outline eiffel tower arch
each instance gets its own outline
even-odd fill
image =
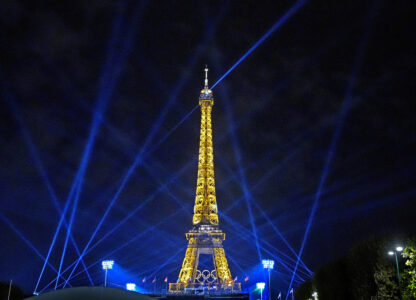
[[[241,284],[234,282],[229,269],[228,263],[222,243],[225,239],[225,234],[219,227],[219,223],[215,190],[213,146],[212,137],[212,127],[211,114],[214,103],[214,99],[212,91],[208,88],[208,69],[206,66],[205,71],[205,85],[199,96],[199,105],[201,109],[201,114],[200,137],[198,167],[197,183],[193,219],[192,218],[193,228],[185,234],[188,241],[188,245],[179,275],[176,283],[169,283],[169,292],[174,293],[184,293],[198,289],[205,289],[223,292],[241,292]],[[208,255],[212,257],[212,269],[201,269],[200,261],[201,255]]]

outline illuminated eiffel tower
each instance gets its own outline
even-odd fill
[[[213,94],[208,85],[208,69],[206,66],[205,71],[205,85],[199,96],[199,103],[201,110],[201,116],[200,139],[197,184],[193,220],[193,228],[185,235],[188,241],[188,245],[180,272],[176,283],[169,283],[169,291],[172,293],[181,293],[194,292],[200,290],[212,290],[222,292],[241,292],[241,284],[234,282],[229,269],[228,264],[222,244],[225,239],[225,233],[220,230],[217,209],[214,174],[212,131],[211,113],[214,102]],[[200,255],[207,255],[212,257],[213,266],[212,270],[199,270]]]

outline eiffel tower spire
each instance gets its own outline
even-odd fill
[[[176,283],[169,283],[169,291],[172,293],[185,293],[194,289],[203,287],[214,288],[218,291],[229,292],[241,292],[241,284],[234,282],[229,269],[228,264],[222,244],[225,239],[225,233],[220,230],[217,209],[214,174],[214,161],[212,135],[212,127],[211,114],[214,103],[214,99],[212,91],[208,88],[208,67],[205,67],[205,72],[204,89],[200,90],[199,103],[201,110],[201,117],[200,138],[196,194],[195,201],[193,219],[192,218],[193,228],[185,235],[188,241],[188,245],[180,272]],[[199,261],[200,255],[210,255],[212,259],[213,270],[200,270]]]

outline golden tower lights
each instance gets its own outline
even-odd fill
[[[219,228],[219,221],[217,211],[214,172],[214,161],[212,135],[212,127],[211,114],[214,103],[213,93],[208,86],[208,69],[206,66],[205,73],[204,89],[200,91],[199,102],[201,110],[200,140],[199,151],[197,183],[193,219],[192,218],[193,228],[185,235],[188,241],[188,245],[180,272],[176,283],[169,283],[169,291],[172,293],[182,293],[199,289],[212,289],[225,292],[241,292],[241,284],[234,282],[229,269],[228,264],[222,244],[225,239],[225,234]],[[200,254],[212,256],[214,269],[212,270],[199,270],[198,267]]]

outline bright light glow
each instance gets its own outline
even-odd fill
[[[317,291],[316,293],[315,291],[312,295],[313,297],[317,297],[318,295]]]
[[[396,251],[400,252],[403,251],[403,247],[399,246],[396,248]]]
[[[130,291],[135,291],[136,287],[136,284],[134,283],[126,283],[126,289]]]
[[[393,251],[389,251],[388,254],[390,255],[394,255],[394,252]]]
[[[268,269],[273,269],[274,267],[274,262],[275,264],[274,260],[268,259],[264,259],[262,260],[263,268]]]
[[[112,260],[106,260],[102,261],[102,266],[103,270],[112,269],[113,267],[114,261]]]
[[[259,282],[257,283],[256,284],[256,288],[262,290],[265,288],[265,283],[263,282]]]

